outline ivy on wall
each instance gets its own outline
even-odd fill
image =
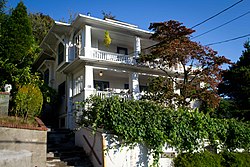
[[[119,136],[118,140],[122,141],[123,145],[127,145],[132,146],[137,143],[142,143],[150,150],[149,154],[153,153],[154,161],[154,165],[158,165],[159,156],[165,143],[177,149],[180,153],[184,151],[192,152],[202,147],[202,139],[208,139],[213,146],[220,144],[222,148],[233,150],[236,148],[242,148],[249,151],[250,145],[250,128],[247,124],[241,123],[236,120],[231,120],[210,118],[209,116],[199,112],[196,110],[192,111],[184,109],[179,109],[175,110],[161,106],[153,102],[144,100],[126,100],[115,97],[101,99],[100,97],[94,96],[80,103],[82,110],[82,115],[79,124],[82,126],[92,126],[94,129],[101,128],[107,132]]]

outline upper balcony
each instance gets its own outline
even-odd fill
[[[135,63],[135,59],[139,57],[139,54],[143,48],[147,47],[155,43],[154,42],[144,37],[139,37],[134,34],[127,34],[123,32],[120,32],[93,27],[86,25],[74,35],[73,45],[74,55],[70,55],[71,59],[80,58],[92,59],[110,62],[116,63],[129,64],[131,65]],[[104,45],[104,41],[105,31],[108,31],[111,39],[111,42],[109,46]]]
[[[92,48],[90,49],[87,50],[89,51],[85,51],[85,49],[82,49],[80,52],[79,57],[84,58],[88,58],[96,60],[100,60],[110,62],[117,63],[128,64],[132,65],[135,64],[135,57],[133,56],[111,52],[104,51]]]

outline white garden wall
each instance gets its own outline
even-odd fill
[[[124,147],[119,147],[113,148],[118,143],[114,143],[114,136],[103,133],[97,132],[94,136],[91,128],[82,128],[76,132],[76,136],[75,145],[83,147],[87,154],[90,155],[92,163],[96,167],[148,167],[152,164],[153,160],[152,156],[148,157],[148,149],[144,146],[138,143],[134,148]],[[174,155],[175,151],[170,148],[162,150],[165,154],[161,155],[159,162],[161,167],[171,167],[172,165],[173,158],[169,158],[169,156]],[[91,150],[86,140],[89,142],[93,150]],[[87,139],[84,139],[84,135]],[[97,162],[100,160],[101,163]]]

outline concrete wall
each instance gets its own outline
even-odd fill
[[[148,167],[152,165],[153,163],[153,157],[152,155],[148,155],[150,150],[148,150],[145,146],[141,144],[137,144],[134,148],[129,148],[128,146],[124,147],[117,147],[117,143],[118,145],[120,143],[116,141],[112,135],[109,135],[105,134],[104,137],[104,148],[102,149],[107,150],[108,147],[108,151],[105,151],[105,154],[104,159],[106,167]],[[171,149],[162,149],[165,154],[165,156],[161,155],[161,157],[159,161],[159,167],[172,167],[173,165],[172,166],[173,159],[168,155],[174,151]]]
[[[32,153],[28,151],[24,150],[18,151],[0,150],[0,166],[3,167],[32,167],[31,162]]]
[[[85,151],[90,157],[91,161],[94,166],[95,167],[101,167],[105,166],[104,163],[103,158],[104,154],[103,147],[103,139],[102,134],[97,132],[95,135],[93,135],[92,130],[88,128],[81,128],[80,130],[76,131],[75,136],[75,142],[76,146],[83,147]],[[93,150],[89,147],[91,146],[93,149]]]
[[[86,152],[90,155],[92,163],[93,163],[94,167],[148,167],[153,164],[153,159],[151,155],[149,157],[148,154],[149,150],[144,146],[138,143],[134,148],[124,147],[117,147],[118,141],[114,140],[114,136],[105,134],[99,132],[94,135],[92,134],[92,130],[89,128],[82,128],[76,132],[75,140],[75,144],[78,146],[83,147]],[[174,149],[165,147],[163,150],[164,154],[162,154],[159,163],[159,167],[172,167],[173,159],[169,157],[174,157],[175,153]],[[96,154],[101,161],[101,164],[98,163],[86,141],[82,136],[86,136],[89,142],[93,148]]]
[[[9,101],[10,95],[10,94],[6,92],[0,92],[0,116],[8,116]]]
[[[31,166],[33,167],[37,166],[38,167],[45,167],[46,165],[46,156],[47,150],[46,152],[47,144],[47,131],[32,130],[24,129],[8,128],[4,127],[0,127],[0,150],[1,150],[17,151],[26,150],[32,153],[31,162]]]

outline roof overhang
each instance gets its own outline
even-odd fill
[[[75,59],[72,63],[71,63],[65,67],[62,71],[63,73],[67,74],[71,74],[75,72],[75,69],[78,69],[79,67],[83,67],[86,65],[96,66],[96,67],[100,66],[104,68],[113,68],[132,72],[145,73],[156,75],[166,75],[162,70],[152,69],[145,66],[141,66],[124,64],[112,62],[108,62],[104,60],[99,60],[83,57]]]
[[[138,28],[136,26],[126,23],[118,21],[112,21],[109,19],[104,20],[102,19],[97,18],[85,15],[79,14],[75,20],[72,24],[73,27],[82,27],[83,24],[85,24],[96,28],[123,33],[127,34],[128,35],[138,36],[144,38],[149,38],[152,34],[152,32]]]

